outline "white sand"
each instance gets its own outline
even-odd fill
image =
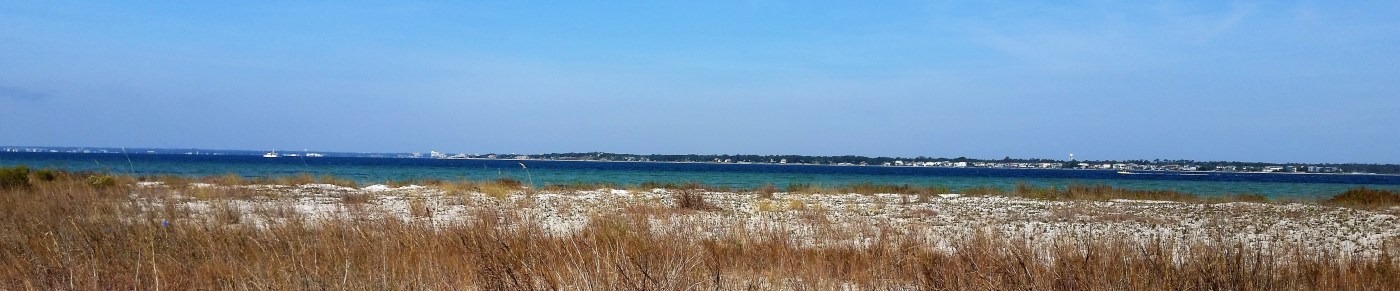
[[[515,221],[533,223],[554,234],[567,235],[582,229],[593,216],[658,209],[663,212],[648,219],[654,232],[718,237],[738,231],[786,234],[793,244],[817,247],[840,245],[864,246],[881,236],[896,235],[919,238],[922,242],[940,245],[984,231],[1035,242],[1048,242],[1070,238],[1118,237],[1147,241],[1166,239],[1181,241],[1183,249],[1193,243],[1208,245],[1242,244],[1253,247],[1270,247],[1281,244],[1342,254],[1377,255],[1385,242],[1400,243],[1400,220],[1396,210],[1370,211],[1305,204],[1233,203],[1212,204],[1138,200],[1082,201],[1047,201],[998,196],[968,197],[955,194],[936,195],[922,204],[914,195],[878,194],[810,195],[775,193],[770,201],[751,194],[713,192],[703,194],[708,202],[719,208],[711,211],[669,211],[674,203],[671,192],[661,188],[638,193],[620,189],[541,193],[530,196],[518,193],[499,200],[480,193],[449,195],[440,189],[415,185],[400,187],[373,185],[357,189],[326,184],[293,186],[242,186],[259,192],[259,196],[225,204],[245,214],[240,223],[263,224],[286,218],[271,213],[313,221],[359,215],[371,218],[396,218],[442,226],[474,219],[471,214],[505,210]],[[191,184],[190,188],[164,192],[177,192],[160,198],[150,193],[135,193],[155,208],[165,199],[177,199],[193,213],[190,219],[201,219],[218,206],[214,200],[188,198],[180,192],[219,186]],[[341,199],[349,195],[371,195],[368,204],[346,205]],[[414,216],[410,208],[415,202],[427,207],[429,214]],[[168,187],[157,184],[142,184],[139,192]]]

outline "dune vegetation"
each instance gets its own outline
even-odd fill
[[[1066,188],[960,189],[863,184],[826,188],[798,185],[749,189],[715,189],[696,184],[603,185],[597,184],[546,185],[528,192],[529,185],[513,180],[396,182],[364,186],[336,177],[295,176],[270,179],[249,179],[237,177],[142,177],[8,168],[0,176],[0,289],[629,289],[1061,289],[1161,290],[1166,289],[1305,289],[1400,290],[1400,236],[1392,192],[1359,188],[1316,203],[1285,203],[1242,197],[1220,200],[1179,193],[1078,185]]]

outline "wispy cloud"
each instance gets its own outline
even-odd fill
[[[32,102],[43,101],[52,95],[50,93],[15,87],[0,85],[0,99],[12,99],[22,101],[28,101]]]
[[[1223,33],[1232,29],[1239,23],[1248,16],[1254,13],[1259,5],[1256,4],[1240,4],[1233,7],[1229,14],[1218,20],[1217,24],[1212,31],[1213,35],[1212,36]]]
[[[1210,46],[1237,33],[1250,22],[1259,9],[1259,4],[1243,2],[1216,5],[1185,5],[1172,3],[1148,7],[1127,6],[1093,7],[1074,7],[1070,9],[1041,9],[1034,13],[1015,11],[1004,17],[1011,20],[1000,22],[972,21],[969,25],[969,41],[1027,65],[1058,71],[1084,71],[1128,69],[1136,70],[1145,67],[1169,67],[1175,62],[1171,59],[1182,57],[1180,50],[1194,50]]]
[[[1241,23],[1258,10],[1260,4],[1249,2],[1233,2],[1217,6],[1177,5],[1164,4],[1156,8],[1159,17],[1164,21],[1165,31],[1173,31],[1184,34],[1182,40],[1190,41],[1199,44],[1208,44],[1224,35],[1231,33]]]

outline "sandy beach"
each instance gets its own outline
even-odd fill
[[[494,213],[501,219],[535,226],[561,237],[575,234],[600,215],[638,215],[646,217],[650,230],[660,233],[682,233],[694,239],[719,239],[739,233],[756,234],[781,233],[797,247],[866,247],[872,240],[897,236],[924,244],[942,247],[981,234],[1023,240],[1042,247],[1073,240],[1114,238],[1140,242],[1171,241],[1183,253],[1195,248],[1242,245],[1254,249],[1289,248],[1374,259],[1384,247],[1400,243],[1400,208],[1366,210],[1301,203],[1193,203],[1166,201],[1114,199],[1106,201],[1053,201],[1001,196],[932,195],[921,201],[919,195],[891,194],[811,194],[773,193],[771,198],[760,198],[758,194],[697,191],[713,209],[697,211],[676,211],[676,189],[625,190],[608,189],[542,192],[530,194],[521,191],[500,197],[414,185],[395,187],[380,185],[355,188],[326,184],[223,186],[196,183],[189,186],[191,190],[173,189],[158,182],[145,182],[133,195],[154,206],[169,198],[188,208],[189,221],[212,219],[215,208],[237,212],[239,222],[257,225],[284,223],[289,216],[311,222],[356,217],[371,219],[395,219],[433,225],[449,225],[480,219],[480,213]],[[199,199],[188,194],[205,188],[224,189],[233,187],[256,192],[245,199]],[[349,208],[344,197],[364,197]],[[267,215],[270,209],[282,209],[279,215]]]

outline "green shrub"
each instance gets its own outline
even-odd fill
[[[103,188],[113,186],[116,184],[116,177],[109,175],[94,175],[90,176],[86,179],[86,183],[91,186],[97,188]]]
[[[57,175],[55,171],[51,169],[42,169],[35,172],[36,177],[43,181],[51,181],[55,180]]]
[[[21,188],[29,187],[28,175],[30,170],[25,166],[19,166],[8,168],[0,168],[0,189]]]

